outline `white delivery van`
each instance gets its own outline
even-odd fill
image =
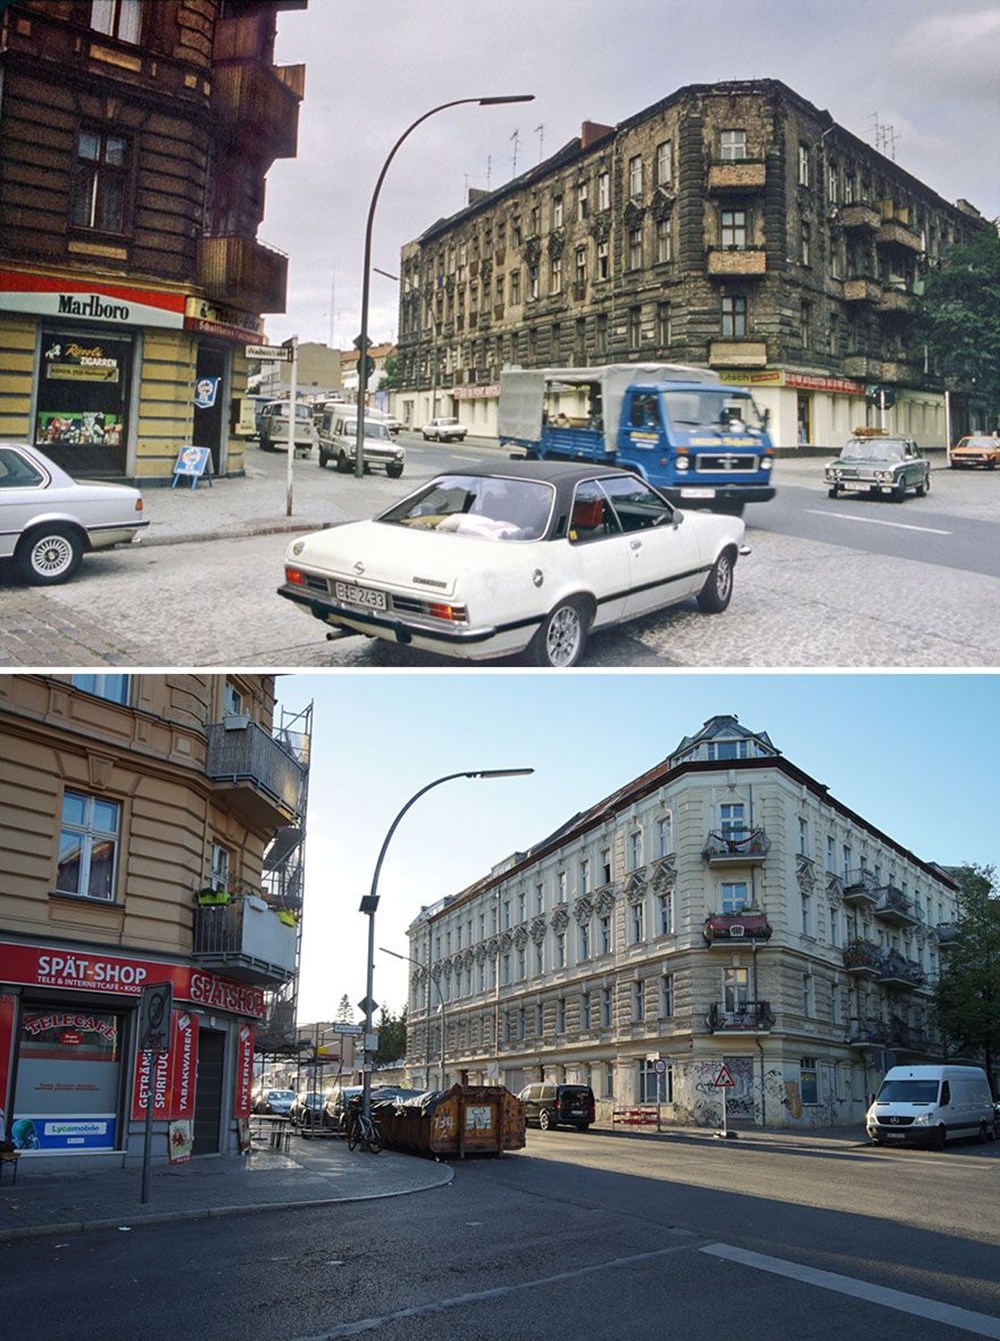
[[[357,415],[354,407],[348,407],[348,413],[341,409],[325,410],[320,417],[318,428],[319,466],[324,469],[328,461],[333,460],[338,471],[348,474],[355,466],[357,451]],[[382,467],[390,478],[399,478],[403,472],[405,461],[405,448],[394,441],[385,423],[372,418],[366,411],[364,422],[363,455],[366,470],[376,465]]]
[[[991,1140],[995,1137],[995,1118],[994,1105],[985,1072],[980,1067],[937,1065],[905,1065],[891,1068],[886,1074],[867,1114],[866,1122],[869,1138],[876,1144],[925,1144],[943,1148],[947,1140],[968,1137]]]

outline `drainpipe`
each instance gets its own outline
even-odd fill
[[[766,1104],[765,1081],[765,1066],[764,1051],[759,1036],[755,1036],[755,1041],[760,1053],[760,1074],[761,1096],[761,1123],[762,1129],[766,1128]]]

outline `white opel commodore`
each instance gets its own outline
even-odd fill
[[[704,512],[682,513],[637,476],[619,469],[548,462],[510,462],[501,466],[438,475],[372,520],[345,523],[292,540],[286,553],[285,580],[277,592],[332,628],[330,636],[357,633],[469,661],[524,654],[536,665],[570,668],[581,660],[590,631],[610,627],[693,597],[704,612],[722,612],[730,603],[736,559],[747,552],[741,519]]]

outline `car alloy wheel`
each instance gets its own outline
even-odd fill
[[[733,563],[732,554],[725,550],[717,559],[696,599],[700,610],[709,613],[721,613],[729,606],[733,589]]]
[[[32,532],[22,538],[16,553],[16,565],[20,576],[26,581],[35,585],[54,585],[68,580],[79,568],[83,554],[83,545],[77,533],[67,526],[53,525]]]
[[[530,649],[534,664],[554,668],[568,668],[578,664],[586,648],[588,624],[583,601],[579,598],[570,598],[554,608],[546,618],[536,634]]]
[[[541,1130],[546,1131],[553,1125],[550,1113],[548,1109],[542,1109],[539,1114],[539,1126]]]

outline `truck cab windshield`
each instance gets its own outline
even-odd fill
[[[897,1079],[889,1081],[885,1081],[878,1092],[876,1102],[882,1103],[934,1104],[938,1097],[938,1081],[934,1079]]]
[[[672,425],[680,430],[725,431],[763,431],[764,422],[751,396],[734,397],[731,392],[723,389],[686,389],[664,392],[663,397]]]

